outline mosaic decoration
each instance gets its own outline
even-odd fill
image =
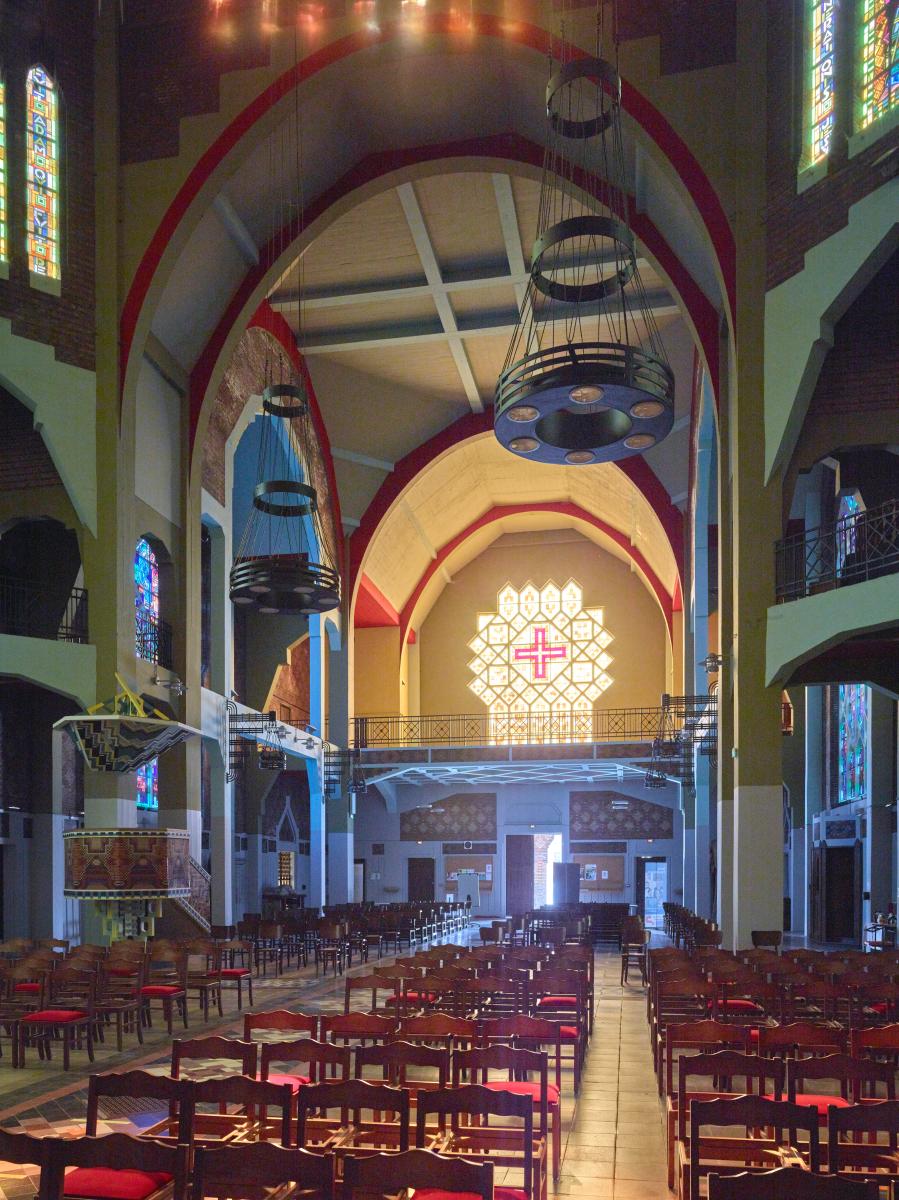
[[[837,716],[838,724],[838,803],[842,804],[865,799],[867,794],[866,762],[867,754],[867,687],[863,684],[839,684],[838,689]]]
[[[26,83],[27,105],[26,154],[27,167],[26,220],[28,262],[31,273],[60,279],[59,230],[58,105],[55,83],[42,67],[36,65],[28,73]]]
[[[468,683],[470,690],[490,709],[490,744],[521,744],[534,739],[547,725],[557,723],[561,726],[554,736],[559,741],[592,741],[592,706],[614,681],[607,671],[613,659],[606,651],[613,638],[604,627],[602,608],[584,608],[582,587],[571,579],[561,588],[549,580],[541,589],[529,582],[519,590],[508,584],[498,593],[496,612],[478,614],[476,635],[467,645],[476,656],[467,664],[475,678]]]
[[[674,837],[674,814],[671,808],[619,792],[609,791],[571,791],[569,801],[569,835],[572,842],[582,839],[607,839],[644,840],[649,838],[670,839]],[[626,801],[627,807],[617,807]]]
[[[158,759],[154,758],[152,761],[139,768],[136,773],[136,802],[138,808],[150,810],[158,810],[159,805],[158,796]]]
[[[198,731],[180,723],[162,719],[100,715],[81,715],[64,718],[53,727],[67,729],[90,769],[122,773],[135,771],[151,762],[162,753],[195,735]]]
[[[186,831],[174,830],[77,830],[64,833],[65,896],[86,899],[135,899],[148,900],[190,896],[189,855],[189,837]]]
[[[861,0],[860,55],[860,89],[861,109],[859,123],[861,128],[865,128],[892,109],[899,101],[899,8],[894,0]]]
[[[496,793],[466,793],[441,798],[433,807],[413,809],[400,814],[400,838],[404,841],[441,841],[463,837],[470,841],[495,839],[497,835]]]
[[[0,76],[0,261],[8,261],[8,219],[7,196],[7,148],[6,125],[6,108],[5,81]]]
[[[827,155],[833,130],[835,107],[834,47],[837,0],[813,0],[811,8],[811,130],[810,161],[814,163]]]

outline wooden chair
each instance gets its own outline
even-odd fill
[[[232,1200],[284,1200],[288,1197],[301,1194],[311,1200],[333,1200],[333,1161],[330,1157],[314,1154],[302,1149],[277,1145],[271,1142],[198,1148],[195,1154],[192,1176],[191,1200],[203,1200],[208,1197]]]
[[[348,1015],[352,1011],[360,1011],[353,1008],[353,994],[357,992],[363,993],[363,1004],[365,1004],[364,994],[369,993],[369,1001],[367,1005],[362,1011],[369,1012],[390,1012],[397,1013],[399,1009],[398,1003],[388,1003],[396,994],[396,985],[394,981],[375,973],[358,976],[348,976],[345,981],[344,996],[344,1013]],[[382,990],[388,994],[388,999],[379,1009],[378,1000],[378,995]]]
[[[222,950],[212,939],[195,939],[187,944],[187,990],[188,996],[195,992],[199,1000],[204,1023],[208,1023],[210,1000],[215,1002],[219,1018],[223,1017],[222,994]]]
[[[548,1019],[524,1015],[516,1015],[482,1022],[481,1027],[482,1042],[487,1046],[498,1043],[543,1052],[554,1059],[554,1077],[552,1081],[560,1096],[562,1091],[562,1040],[561,1027]]]
[[[427,1149],[414,1149],[394,1154],[375,1154],[362,1157],[351,1156],[344,1161],[343,1200],[356,1200],[356,1191],[368,1196],[392,1197],[413,1188],[415,1200],[448,1200],[450,1195],[459,1195],[479,1200],[494,1200],[494,1167],[491,1161],[472,1162],[461,1159],[450,1159]]]
[[[899,1061],[899,1023],[853,1029],[850,1034],[850,1053],[855,1057],[883,1058],[894,1062]]]
[[[236,987],[238,1011],[242,1010],[242,985],[247,984],[249,1005],[254,1004],[252,968],[254,956],[254,949],[252,941],[233,938],[219,943],[222,956],[220,975],[223,989],[228,983]],[[214,932],[217,927],[212,927]]]
[[[794,1022],[788,1024],[759,1028],[757,1039],[753,1036],[752,1041],[757,1043],[758,1053],[768,1056],[796,1057],[800,1051],[804,1055],[819,1055],[845,1051],[846,1034],[839,1026],[806,1022]]]
[[[397,1036],[405,1041],[422,1044],[442,1046],[449,1050],[453,1048],[469,1048],[476,1043],[478,1036],[478,1022],[472,1019],[441,1013],[432,1013],[406,1017],[400,1023]]]
[[[355,1078],[365,1078],[363,1072],[366,1067],[377,1067],[380,1071],[380,1078],[375,1081],[407,1089],[410,1095],[410,1102],[413,1106],[419,1091],[446,1088],[450,1075],[450,1050],[399,1040],[382,1045],[358,1047],[355,1052]],[[409,1078],[409,1068],[436,1072],[436,1079]]]
[[[678,1144],[678,1194],[681,1200],[700,1200],[700,1178],[714,1171],[720,1174],[762,1167],[802,1164],[802,1160],[792,1144],[798,1130],[808,1134],[808,1165],[813,1172],[820,1171],[820,1154],[817,1113],[807,1108],[761,1097],[747,1095],[731,1099],[696,1100],[690,1105],[689,1146],[685,1148]],[[703,1134],[705,1128],[729,1129],[734,1126],[746,1127],[747,1137]],[[768,1136],[757,1136],[760,1130],[765,1130]],[[729,1170],[722,1164],[734,1164]]]
[[[751,937],[754,948],[766,948],[771,949],[777,952],[782,944],[783,936],[782,930],[751,930]]]
[[[778,1168],[759,1174],[743,1173],[731,1176],[709,1175],[709,1200],[879,1200],[879,1188],[876,1182],[872,1182],[812,1174],[800,1166]]]
[[[52,1200],[61,1200],[62,1196],[92,1200],[160,1200],[164,1196],[183,1197],[186,1189],[189,1148],[185,1145],[171,1145],[122,1133],[116,1133],[100,1137],[54,1138],[49,1152],[53,1170]],[[68,1167],[76,1168],[65,1174]]]
[[[497,1168],[522,1171],[521,1191],[528,1200],[541,1200],[546,1190],[546,1141],[535,1137],[533,1099],[529,1096],[494,1090],[476,1084],[460,1087],[420,1096],[417,1112],[416,1143],[421,1148],[434,1149],[445,1156],[477,1157],[488,1156]],[[515,1120],[521,1124],[490,1125],[489,1117],[500,1117],[506,1121]],[[437,1124],[429,1126],[428,1117],[437,1118]]]
[[[243,1026],[243,1041],[253,1041],[253,1031],[258,1031],[281,1034],[290,1032],[314,1039],[318,1035],[319,1021],[319,1014],[307,1014],[285,1010],[275,1010],[267,1012],[245,1014]],[[279,1036],[278,1041],[288,1040]]]
[[[311,1039],[299,1039],[282,1042],[261,1044],[260,1079],[290,1085],[294,1093],[307,1084],[349,1079],[352,1054],[351,1048]],[[308,1074],[294,1073],[271,1073],[271,1063],[294,1065],[298,1063],[308,1067]]]
[[[355,1149],[408,1150],[410,1133],[410,1098],[407,1090],[369,1082],[359,1079],[305,1086],[297,1094],[297,1143],[320,1152]],[[339,1109],[339,1118],[330,1118],[326,1114]],[[397,1120],[383,1120],[384,1114],[395,1114]],[[368,1111],[373,1115],[367,1121],[362,1115]],[[311,1118],[311,1113],[325,1114]]]
[[[845,1107],[830,1107],[828,1114],[828,1164],[830,1174],[835,1175],[847,1170],[882,1184],[896,1181],[899,1177],[899,1152],[896,1147],[899,1133],[899,1102],[887,1100]]]
[[[64,1070],[69,1071],[71,1048],[84,1042],[90,1062],[94,1061],[93,1039],[97,1017],[95,1010],[97,976],[93,972],[63,967],[51,973],[49,983],[48,1007],[27,1013],[19,1021],[18,1059],[20,1068],[25,1065],[25,1048],[29,1041],[37,1042],[40,1058],[51,1058],[51,1042],[62,1037]]]
[[[396,1033],[398,1026],[394,1016],[357,1012],[332,1016],[324,1015],[320,1016],[320,1029],[321,1039],[345,1045],[356,1043],[364,1045],[372,1043],[383,1043],[390,1040]]]
[[[640,974],[641,983],[644,987],[647,981],[646,972],[646,956],[652,932],[644,929],[642,920],[638,917],[628,917],[623,924],[620,937],[621,965],[620,985],[624,986],[628,981],[631,967],[636,967]]]
[[[62,1171],[54,1170],[53,1145],[57,1139],[48,1137],[35,1137],[25,1133],[16,1133],[0,1128],[0,1161],[25,1166],[35,1166],[40,1168],[40,1179],[38,1191],[38,1200],[61,1200],[62,1186]]]
[[[94,1074],[89,1077],[85,1131],[88,1136],[96,1136],[101,1100],[107,1097],[139,1100],[158,1099],[167,1111],[172,1144],[190,1144],[193,1139],[193,1093],[191,1081],[162,1076],[139,1070],[132,1070],[118,1073]]]
[[[189,1060],[211,1060],[226,1059],[240,1064],[240,1074],[253,1078],[257,1075],[258,1044],[219,1036],[212,1036],[203,1038],[173,1041],[171,1052],[171,1076],[176,1079],[181,1078],[182,1063]]]
[[[875,1099],[877,1084],[882,1084],[885,1094],[884,1099],[895,1100],[895,1076],[891,1065],[841,1054],[834,1054],[821,1057],[801,1057],[787,1060],[787,1097],[790,1102],[816,1107],[824,1125],[830,1107],[844,1108],[862,1102],[864,1098]],[[808,1080],[833,1082],[837,1084],[837,1091],[827,1093],[807,1092],[805,1086]]]
[[[193,1121],[194,1143],[209,1144],[221,1141],[265,1141],[275,1139],[285,1146],[291,1145],[293,1092],[289,1084],[255,1079],[240,1075],[192,1082],[194,1110]],[[217,1105],[218,1112],[197,1111],[200,1104]],[[275,1110],[276,1117],[269,1118],[269,1109]]]
[[[173,1013],[176,1007],[181,1016],[184,1028],[188,1029],[187,992],[187,957],[183,952],[160,945],[154,945],[147,962],[147,981],[141,988],[141,994],[145,1021],[148,1027],[152,1025],[152,1002],[159,1001],[169,1034],[173,1033]]]
[[[143,958],[136,965],[136,974],[132,977],[112,975],[103,960],[98,965],[98,986],[95,1006],[98,1018],[98,1031],[102,1040],[104,1022],[115,1020],[117,1050],[122,1053],[124,1032],[134,1032],[139,1044],[143,1044],[141,987],[143,983]]]
[[[750,1034],[747,1027],[708,1019],[698,1021],[670,1024],[665,1029],[664,1070],[659,1077],[659,1091],[670,1101],[675,1093],[674,1067],[683,1051],[710,1052],[717,1048],[730,1049],[739,1053],[749,1053]]]

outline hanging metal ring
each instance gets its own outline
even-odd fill
[[[566,219],[551,226],[536,240],[533,247],[531,276],[536,289],[552,299],[573,304],[594,302],[614,295],[630,281],[636,271],[636,255],[634,235],[628,227],[615,219],[603,216],[586,215]],[[566,241],[583,237],[601,238],[614,241],[623,248],[624,265],[611,277],[592,284],[567,284],[553,280],[542,270],[542,259],[547,250]]]
[[[621,104],[621,82],[619,74],[612,65],[603,59],[590,57],[572,60],[562,66],[549,80],[546,90],[546,106],[548,118],[553,129],[566,138],[587,139],[602,133],[610,127],[613,117],[613,107]],[[552,108],[552,103],[560,91],[578,79],[588,79],[595,83],[601,96],[608,96],[612,102],[609,108],[603,108],[596,117],[581,121],[564,118]]]
[[[266,387],[262,393],[263,411],[274,416],[287,418],[302,417],[306,415],[308,406],[306,397],[302,389],[292,384],[274,384]],[[287,403],[278,403],[283,399]]]
[[[254,489],[253,504],[255,508],[271,516],[297,518],[310,515],[317,510],[317,493],[311,486],[291,480],[267,480],[257,484]],[[280,493],[306,497],[305,501],[294,503],[275,503],[265,498]]]

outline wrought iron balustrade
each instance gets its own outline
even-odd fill
[[[172,627],[166,621],[144,610],[135,611],[136,625],[136,636],[135,640],[137,657],[170,670],[174,668]]]
[[[829,525],[813,528],[777,541],[775,549],[776,595],[779,603],[894,573],[899,572],[899,500],[891,500],[879,506],[849,515]]]
[[[591,712],[548,713],[542,712],[520,713],[516,712],[406,716],[394,715],[356,717],[351,732],[352,743],[357,750],[384,746],[409,747],[487,745],[536,745],[541,744],[651,742],[663,733],[663,715],[661,707],[598,710]]]
[[[32,637],[83,644],[88,642],[88,592],[82,588],[72,588],[64,602],[36,584],[8,577],[0,577],[0,632],[19,636]]]

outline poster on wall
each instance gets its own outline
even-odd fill
[[[583,864],[581,878],[587,881],[595,881],[597,878],[597,867],[595,863],[588,863]],[[604,871],[604,877],[607,877],[607,873]]]

